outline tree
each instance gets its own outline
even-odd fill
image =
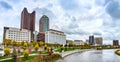
[[[38,51],[39,47],[39,45],[37,43],[34,48],[35,48],[35,51]]]
[[[45,44],[43,43],[45,42],[41,41],[39,42],[40,46],[43,46]]]
[[[4,48],[4,51],[5,55],[9,55],[10,53],[10,48]]]
[[[4,39],[4,45],[8,46],[9,44],[10,46],[11,40],[10,39]]]
[[[26,59],[27,59],[29,55],[29,51],[27,49],[23,51],[23,54]]]
[[[25,50],[26,49],[28,45],[27,44],[25,41],[23,46]]]

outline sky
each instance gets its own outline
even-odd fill
[[[25,6],[31,14],[32,11],[36,11],[36,29],[38,32],[39,24],[39,20],[42,15],[46,15],[49,17],[50,21],[50,28],[53,29],[57,30],[62,31],[67,35],[67,39],[76,40],[76,39],[80,40],[84,40],[89,38],[89,35],[93,35],[103,37],[104,44],[111,44],[113,39],[115,39],[120,40],[120,0],[0,0],[0,40],[2,43],[3,37],[3,27],[6,26],[11,27],[15,27],[20,28],[21,14],[22,11]]]

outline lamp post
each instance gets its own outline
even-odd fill
[[[34,37],[34,41],[37,41],[37,36],[39,32],[35,31],[33,31]]]

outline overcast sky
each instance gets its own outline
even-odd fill
[[[15,27],[20,28],[21,13],[24,7],[26,7],[28,10],[28,12],[32,12],[34,9],[36,12],[36,30],[38,31],[39,26],[38,23],[40,18],[43,14],[47,15],[50,19],[50,28],[53,29],[59,30],[65,32],[66,36],[67,34],[67,39],[73,39],[71,40],[80,39],[84,39],[82,40],[88,39],[88,36],[93,34],[96,36],[102,36],[104,40],[104,43],[111,44],[113,39],[117,39],[120,40],[120,0],[0,0],[0,39],[2,42],[3,34],[3,27],[6,26],[11,27]]]

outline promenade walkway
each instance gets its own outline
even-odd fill
[[[4,59],[0,59],[0,61],[9,60],[13,58],[6,58]],[[31,54],[28,56],[32,56],[37,55],[39,54]],[[20,56],[18,57],[25,57],[22,55]]]
[[[63,58],[69,55],[76,53],[80,53],[91,50],[92,49],[84,49],[82,50],[76,50],[64,52],[60,53],[60,54]]]

